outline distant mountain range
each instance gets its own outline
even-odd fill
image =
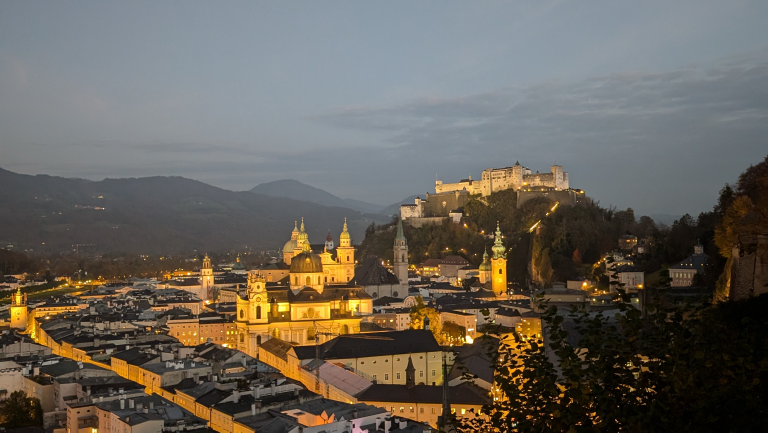
[[[341,198],[324,190],[308,185],[296,180],[290,179],[286,179],[260,184],[250,190],[250,192],[267,195],[275,197],[280,197],[298,200],[329,206],[345,207],[356,210],[362,213],[377,213],[389,216],[400,213],[399,207],[402,203],[412,203],[416,196],[411,196],[391,205],[385,206],[347,198]]]
[[[110,179],[99,181],[41,175],[23,175],[0,169],[0,246],[14,245],[15,250],[32,249],[37,252],[56,252],[69,251],[77,244],[82,244],[82,248],[103,252],[167,254],[183,251],[261,250],[281,247],[289,239],[294,221],[304,217],[311,240],[321,243],[329,229],[337,239],[346,216],[353,241],[362,241],[365,228],[373,222],[382,223],[390,220],[386,216],[373,213],[364,214],[351,208],[353,203],[343,205],[336,201],[322,202],[288,198],[255,192],[234,192],[182,177],[161,177]],[[334,196],[317,189],[312,194]]]

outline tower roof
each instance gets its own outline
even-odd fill
[[[327,242],[331,242],[333,240],[330,229],[329,228],[328,233],[326,239]]]
[[[502,234],[500,230],[499,224],[497,221],[497,228],[495,234],[495,239],[494,244],[492,248],[493,255],[493,259],[506,258],[506,249],[503,244],[502,238]]]
[[[404,235],[402,223],[402,218],[398,219],[397,229],[397,233],[395,239],[395,240],[399,240],[406,241],[406,239]]]
[[[344,223],[342,232],[340,235],[340,240],[346,240],[350,239],[350,235],[348,231],[347,220],[345,216]]]
[[[486,248],[483,255],[483,260],[479,267],[479,271],[490,271],[491,269],[491,265],[489,261],[489,256]]]

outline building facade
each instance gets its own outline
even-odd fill
[[[568,173],[563,171],[563,167],[559,165],[550,166],[550,173],[538,173],[532,174],[530,170],[516,162],[515,166],[502,168],[490,168],[483,171],[480,180],[472,180],[471,176],[456,183],[447,183],[437,180],[435,186],[436,193],[467,190],[470,194],[476,194],[487,196],[495,192],[511,189],[515,190],[524,186],[537,186],[550,187],[559,190],[569,189],[569,180]]]

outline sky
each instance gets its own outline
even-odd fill
[[[434,192],[434,181],[454,182],[469,175],[479,179],[482,169],[522,164],[537,172],[559,163],[569,174],[572,187],[581,188],[603,206],[632,207],[637,214],[697,214],[712,208],[720,188],[768,153],[768,1],[552,1],[445,1],[209,2],[183,1],[80,2],[0,1],[0,167],[23,174],[45,174],[93,179],[169,175],[189,177],[227,189],[247,190],[260,183],[281,179],[296,179],[340,196],[386,205],[415,193]]]

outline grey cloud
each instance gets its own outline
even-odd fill
[[[693,67],[661,73],[626,73],[598,77],[578,82],[553,82],[522,88],[508,88],[488,93],[450,99],[416,100],[397,106],[343,110],[323,115],[320,120],[341,128],[390,132],[387,141],[395,146],[388,150],[396,159],[420,161],[421,166],[439,166],[462,170],[457,178],[474,166],[468,159],[493,159],[496,164],[506,164],[515,159],[541,164],[544,170],[556,160],[571,171],[572,185],[587,186],[605,203],[637,206],[648,211],[695,212],[708,208],[722,184],[733,180],[750,163],[762,158],[768,146],[768,55],[706,67]],[[645,194],[646,189],[657,194]]]

